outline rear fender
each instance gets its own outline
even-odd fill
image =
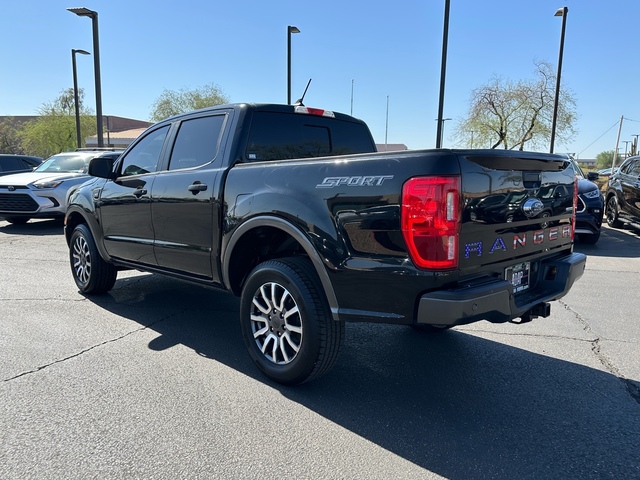
[[[231,290],[230,274],[229,267],[231,263],[231,259],[234,249],[242,237],[253,229],[260,227],[270,227],[282,230],[297,241],[311,261],[317,273],[320,280],[334,320],[339,320],[337,299],[334,290],[323,262],[321,258],[310,240],[297,228],[288,222],[278,217],[273,217],[261,216],[252,218],[243,223],[237,228],[233,232],[222,252],[222,280],[227,289]]]

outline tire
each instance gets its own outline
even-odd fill
[[[619,215],[618,204],[616,196],[612,195],[607,201],[606,210],[606,216],[607,224],[611,227],[615,228],[619,228],[623,226],[623,222],[619,220]]]
[[[14,216],[10,216],[8,217],[4,217],[4,220],[11,224],[20,225],[26,224],[30,219],[30,217]]]
[[[251,357],[259,369],[270,379],[285,385],[297,385],[319,377],[329,371],[336,362],[344,341],[344,322],[333,320],[317,274],[308,259],[298,257],[270,260],[258,265],[249,275],[242,291],[240,309],[240,320],[243,339]]]
[[[69,258],[74,281],[81,292],[87,294],[99,294],[107,292],[114,286],[117,276],[117,270],[113,265],[108,263],[103,260],[98,251],[92,235],[87,225],[81,223],[73,231],[70,241]]]

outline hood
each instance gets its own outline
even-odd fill
[[[71,179],[75,179],[81,177],[88,177],[88,174],[78,173],[70,173],[66,172],[57,174],[50,172],[24,172],[26,173],[13,174],[0,177],[0,186],[27,186],[35,182],[42,181],[57,181]]]
[[[583,178],[578,178],[578,192],[579,194],[588,192],[594,190],[598,190],[599,188],[597,184],[593,182]]]

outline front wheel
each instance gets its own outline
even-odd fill
[[[619,219],[619,215],[618,204],[616,196],[612,195],[607,202],[606,215],[606,219],[609,226],[615,228],[619,228],[624,224]]]
[[[98,294],[107,292],[114,286],[117,276],[117,270],[113,265],[108,263],[103,260],[98,251],[94,240],[90,230],[85,224],[80,224],[74,230],[71,237],[69,255],[72,272],[75,283],[81,292],[88,294]]]
[[[250,274],[243,288],[241,297],[240,316],[243,339],[251,357],[261,371],[274,381],[289,385],[301,384],[325,374],[335,364],[344,341],[344,322],[333,320],[319,280],[311,263],[305,258],[293,257],[284,259],[266,261],[255,268]]]

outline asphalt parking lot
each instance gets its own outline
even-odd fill
[[[68,268],[67,249],[60,222],[36,221],[17,227],[0,221],[0,479],[150,478],[299,479],[623,479],[640,478],[640,323],[638,315],[640,284],[640,232],[604,228],[597,246],[577,245],[576,250],[588,254],[587,270],[568,296],[552,304],[551,317],[522,325],[480,323],[429,336],[400,326],[348,324],[345,348],[335,368],[320,380],[298,387],[284,387],[266,380],[254,367],[242,343],[238,321],[238,300],[225,293],[139,272],[122,273],[110,294],[88,299],[78,293]]]

